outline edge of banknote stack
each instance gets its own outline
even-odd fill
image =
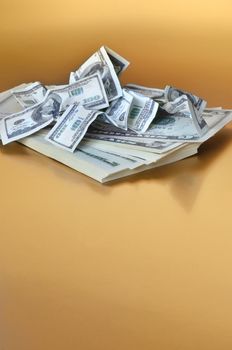
[[[200,145],[211,137],[232,120],[232,110],[218,108],[206,108],[206,101],[201,98],[186,91],[169,86],[162,89],[132,84],[121,86],[119,78],[129,65],[127,60],[106,46],[102,47],[92,55],[77,69],[70,73],[69,80],[65,85],[46,86],[40,82],[27,83],[0,93],[0,137],[3,145],[16,141],[64,164],[94,179],[103,183],[150,169],[172,163],[197,153]]]

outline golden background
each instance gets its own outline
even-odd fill
[[[232,168],[232,129],[228,127],[202,147],[199,155],[180,162],[107,185],[102,185],[60,164],[15,143],[0,149],[1,182],[0,251],[0,349],[7,350],[93,350],[230,350],[232,346],[232,279],[231,274],[232,254],[231,190]],[[82,2],[77,0],[57,1],[2,0],[0,16],[1,51],[0,60],[0,89],[4,90],[20,83],[39,80],[47,84],[66,82],[70,73],[102,44],[107,45],[131,61],[131,66],[123,76],[123,81],[159,87],[169,84],[194,92],[207,100],[210,106],[232,107],[232,73],[231,66],[232,44],[232,1],[147,1],[110,1]]]

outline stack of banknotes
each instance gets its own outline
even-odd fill
[[[145,87],[140,85],[128,84],[122,87],[119,80],[120,76],[129,64],[127,60],[106,46],[102,46],[99,50],[87,59],[80,67],[70,74],[68,83],[61,85],[46,86],[40,82],[26,83],[0,93],[0,136],[3,145],[16,141],[50,157],[101,182],[105,182],[180,160],[196,153],[200,145],[212,136],[232,120],[232,110],[225,110],[220,107],[212,108],[206,108],[206,101],[188,92],[168,85],[164,89]]]

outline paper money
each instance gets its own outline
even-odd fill
[[[104,46],[102,46],[99,50],[92,55],[85,63],[81,65],[79,69],[71,73],[69,82],[72,83],[84,77],[95,74],[95,73],[99,72],[103,82],[109,102],[110,101],[114,100],[122,96],[122,91],[121,86],[114,68],[113,64],[110,59]]]
[[[58,87],[54,89],[48,90],[53,92],[61,102],[61,109],[63,112],[66,108],[75,103],[79,103],[89,109],[102,109],[108,107],[109,105],[105,89],[99,72],[96,72],[95,74],[85,77],[69,85]]]
[[[128,136],[130,137],[114,135],[109,135],[103,134],[98,131],[96,133],[92,132],[86,134],[86,139],[90,139],[103,141],[120,145],[121,146],[130,146],[134,148],[132,149],[139,149],[143,148],[144,151],[148,152],[163,153],[175,148],[181,143],[177,142],[162,142],[155,140],[151,138],[143,138]]]
[[[111,62],[112,62],[114,69],[117,75],[120,76],[122,72],[126,70],[130,63],[124,58],[120,55],[111,49],[105,46],[104,47],[105,49]]]
[[[201,115],[207,104],[207,102],[199,97],[183,90],[177,89],[173,87],[167,85],[165,88],[164,93],[166,102],[167,101],[173,101],[177,99],[179,97],[183,95],[186,95],[198,112]]]
[[[12,114],[6,117],[1,120],[0,129],[0,133],[3,145],[20,139],[30,135],[47,126],[53,121],[55,116],[59,114],[60,104],[59,102],[53,94],[48,92],[42,102],[35,105],[27,108],[20,112]]]
[[[12,91],[20,89],[22,89],[28,86],[30,84],[26,84],[24,83],[17,86],[6,91],[0,93],[0,109],[1,117],[6,116],[10,114],[16,113],[21,111],[23,108],[19,102],[18,102],[14,96],[13,97]]]
[[[10,89],[2,92],[0,92],[0,103],[4,102],[6,100],[12,96],[12,91],[20,89],[22,89],[28,86],[30,84],[23,83]]]
[[[133,91],[141,94],[147,97],[154,99],[154,100],[165,101],[165,99],[164,90],[156,88],[145,87],[145,86],[133,84],[128,84],[124,86],[126,87],[125,88],[129,90],[133,90]]]
[[[19,90],[12,90],[13,95],[21,105],[22,107],[26,108],[38,103],[41,102],[46,94],[47,90],[40,82],[35,82],[24,88]]]
[[[0,103],[0,112],[3,116],[3,114],[9,115],[7,114],[11,114],[19,112],[23,110],[23,108],[11,93],[6,97],[5,95],[5,97]]]
[[[155,117],[159,106],[159,104],[153,100],[147,97],[141,95],[135,92],[128,90],[126,90],[129,94],[133,96],[133,99],[130,111],[128,117],[128,127],[132,130],[137,133],[145,133],[148,128]]]
[[[96,118],[100,113],[100,112],[84,109],[86,108],[80,105],[75,104],[70,106],[69,106],[65,112],[55,125],[50,131],[46,137],[46,140],[56,145],[57,146],[67,150],[73,152],[84,136],[89,126]]]
[[[116,128],[111,125],[104,125],[104,127],[97,123],[88,131],[90,132],[86,135],[94,138],[93,134],[98,135],[97,138],[101,137],[102,140],[107,138],[112,140],[119,139],[125,140],[126,143],[134,143],[134,139],[147,144],[152,141],[181,142],[203,142],[211,137],[223,127],[232,120],[232,110],[220,110],[215,110],[211,113],[203,113],[203,117],[206,121],[209,128],[201,137],[193,127],[191,118],[187,118],[177,114],[171,115],[165,111],[160,111],[154,121],[146,132],[142,134],[136,134],[130,130],[126,131]]]
[[[118,99],[112,102],[111,104],[104,114],[109,120],[109,121],[117,127],[127,130],[127,125],[128,117],[133,99],[133,96],[130,94],[125,90],[123,90],[123,96]]]
[[[2,119],[10,115],[9,113],[0,112],[0,119]]]
[[[111,163],[113,159],[119,164],[125,168],[123,169],[134,169],[140,166],[145,163],[141,160],[133,158],[135,157],[130,156],[124,152],[117,152],[117,150],[111,150],[108,148],[104,148],[94,145],[95,146],[89,145],[88,141],[83,143],[78,146],[78,151],[82,151],[85,152],[91,149],[93,154],[93,150],[96,155],[96,151],[102,151],[104,155],[104,159],[106,156],[111,158]]]
[[[101,117],[94,121],[87,132],[86,137],[89,138],[103,141],[107,141],[124,145],[131,145],[146,148],[146,152],[149,149],[158,153],[166,152],[174,148],[178,147],[180,143],[177,142],[175,143],[171,141],[154,140],[154,138],[150,138],[147,134],[137,134],[130,130],[125,131],[118,128],[112,125],[101,122]]]
[[[178,114],[178,117],[184,117],[191,118],[193,129],[196,128],[196,131],[201,135],[208,130],[208,127],[206,122],[202,117],[200,113],[197,113],[197,111],[194,107],[189,99],[186,95],[180,95],[182,96],[178,97],[174,100],[166,103],[162,105],[162,109],[171,114]]]
[[[152,152],[147,152],[147,150],[142,148],[134,147],[129,147],[122,144],[119,145],[115,143],[96,140],[92,139],[88,139],[88,140],[83,141],[82,146],[88,145],[100,150],[114,154],[122,155],[128,159],[128,158],[140,163],[141,164],[150,164],[153,162],[158,160],[164,156],[164,154],[169,154],[173,149],[173,148],[169,151],[160,153],[156,152],[154,148]]]

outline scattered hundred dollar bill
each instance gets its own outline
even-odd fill
[[[67,109],[59,119],[57,123],[55,124],[46,137],[46,140],[60,147],[73,152],[83,137],[89,125],[95,120],[97,116],[100,112],[95,111],[93,110],[89,110],[82,106],[77,104],[74,104],[67,108]]]
[[[103,46],[70,73],[63,85],[46,85],[41,82],[24,83],[11,89],[0,93],[0,136],[3,145],[16,141],[59,161],[101,182],[105,182],[180,160],[196,153],[200,145],[211,137],[232,120],[232,110],[226,110],[221,107],[207,108],[205,100],[185,90],[170,86],[160,88],[131,84],[121,85],[119,78],[129,65],[128,61],[110,48]]]

